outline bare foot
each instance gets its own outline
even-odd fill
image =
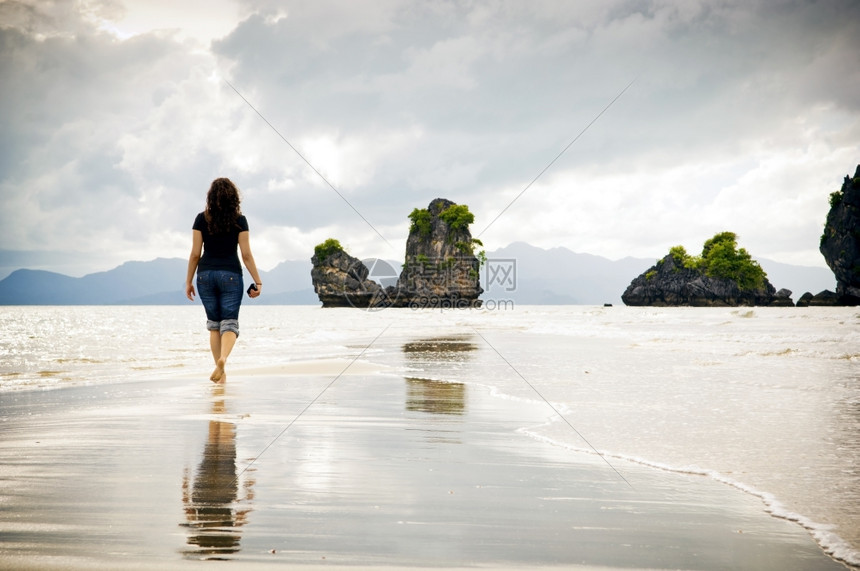
[[[210,376],[210,380],[217,383],[222,381],[225,377],[225,372],[224,368],[226,363],[224,359],[219,359],[216,364],[216,367]]]

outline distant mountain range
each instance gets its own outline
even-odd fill
[[[159,258],[148,262],[127,262],[114,269],[75,278],[48,271],[23,269],[15,271],[0,282],[0,305],[169,305],[189,303],[184,294],[184,283],[188,260],[175,258],[171,259]],[[267,293],[256,300],[245,299],[246,302],[276,304],[314,304],[318,301],[310,284],[311,262],[289,261],[280,264],[269,272],[260,272]],[[250,277],[245,275],[246,282],[250,283]]]
[[[656,259],[626,258],[614,261],[598,256],[576,252],[560,247],[547,250],[519,242],[486,254],[489,260],[481,271],[481,283],[485,290],[482,300],[512,300],[516,305],[537,304],[544,305],[621,303],[620,296],[633,279],[653,265]],[[176,305],[189,303],[183,292],[187,260],[159,258],[148,262],[127,262],[114,269],[76,278],[53,272],[24,269],[16,270],[0,282],[0,305]],[[319,301],[312,288],[310,275],[311,265],[309,261],[284,261],[268,272],[261,272],[266,294],[254,300],[246,297],[242,303],[268,305],[318,305]],[[835,278],[829,269],[790,265],[759,259],[775,288],[787,288],[793,291],[795,300],[806,291],[817,293],[825,289],[835,289]]]

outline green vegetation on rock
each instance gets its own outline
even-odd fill
[[[411,221],[410,232],[417,232],[423,236],[428,236],[431,232],[431,225],[432,217],[428,209],[424,208],[414,208],[412,212],[407,216]]]
[[[679,270],[681,268],[692,269],[697,269],[700,260],[698,257],[690,256],[682,245],[678,245],[670,248],[670,254],[673,258],[676,266]]]
[[[438,217],[446,223],[450,231],[455,231],[468,228],[468,226],[474,222],[474,216],[469,210],[467,205],[453,204],[440,213]],[[430,212],[427,208],[415,208],[408,216],[411,222],[410,228],[410,232],[416,232],[423,236],[429,236],[432,230],[432,216]]]
[[[479,250],[481,251],[477,252],[476,256],[477,260],[478,258],[479,266],[483,267],[487,262],[487,258],[485,250]]]
[[[453,231],[466,228],[474,222],[474,216],[469,210],[467,205],[453,204],[439,214],[439,217],[448,224],[449,229]]]
[[[676,246],[670,249],[670,253],[673,257],[677,266],[701,271],[710,277],[735,280],[741,290],[753,290],[763,287],[766,279],[766,273],[744,248],[737,248],[737,234],[728,231],[719,233],[705,241],[701,256],[689,256],[683,246]]]
[[[439,213],[439,218],[447,224],[449,232],[447,239],[453,239],[452,233],[461,230],[466,230],[474,221],[474,214],[469,211],[468,205],[452,204]],[[411,222],[410,233],[416,233],[425,238],[431,234],[433,217],[428,208],[415,208],[408,216]],[[458,241],[454,243],[455,248],[464,255],[476,255],[481,266],[486,263],[486,255],[484,251],[475,252],[476,245],[482,247],[483,243],[477,238],[472,237],[470,241]]]
[[[472,238],[470,242],[457,241],[454,245],[460,252],[466,255],[473,255],[475,252],[475,246],[483,246],[482,241],[476,238]]]
[[[342,252],[345,250],[337,239],[330,238],[314,247],[314,253],[318,260],[321,262],[325,261],[328,257],[338,252]]]
[[[843,196],[843,192],[840,190],[834,192],[830,194],[829,199],[829,203],[832,209],[838,206],[842,202]]]

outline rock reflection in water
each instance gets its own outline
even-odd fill
[[[238,481],[236,467],[236,440],[234,423],[211,420],[202,459],[196,471],[192,485],[187,469],[183,478],[182,491],[183,505],[187,520],[183,525],[189,528],[187,543],[195,547],[184,552],[187,557],[211,560],[227,559],[226,555],[237,553],[240,549],[240,537],[239,528],[245,524],[251,508],[238,509]],[[212,415],[225,414],[223,395],[224,387],[215,387],[217,400],[213,402]],[[254,481],[248,480],[245,485],[245,502],[249,502],[253,497],[251,489]]]
[[[440,414],[463,414],[466,408],[466,388],[462,383],[407,377],[406,410]],[[477,350],[477,345],[471,341],[469,336],[453,336],[416,340],[402,345],[403,354],[410,365],[417,368],[443,371],[446,363],[462,362],[470,358],[470,352]]]
[[[463,414],[466,406],[466,393],[464,384],[412,378],[406,378],[407,386],[406,409],[410,411],[415,411],[440,414]]]
[[[437,360],[449,360],[453,358],[460,360],[463,356],[462,354],[474,351],[479,347],[471,340],[472,336],[465,335],[463,336],[456,336],[432,338],[418,340],[406,343],[401,347],[408,360],[423,360],[429,358],[433,358]],[[446,354],[451,354],[446,358],[442,357]]]

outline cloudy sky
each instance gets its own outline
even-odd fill
[[[658,258],[678,243],[695,252],[714,232],[732,230],[752,255],[789,263],[824,266],[817,249],[830,195],[860,161],[860,4],[853,0],[820,1],[566,0],[543,1],[271,0],[8,0],[0,2],[0,264],[3,276],[16,267],[48,269],[74,275],[112,268],[123,261],[188,256],[192,223],[212,179],[227,175],[239,185],[259,266],[268,270],[284,260],[310,258],[314,244],[335,236],[357,257],[401,257],[411,209],[440,196],[468,205],[477,217],[473,229],[490,251],[516,241],[606,256]],[[343,195],[333,191],[259,115],[261,115]],[[584,134],[523,193],[528,184],[585,128]]]

